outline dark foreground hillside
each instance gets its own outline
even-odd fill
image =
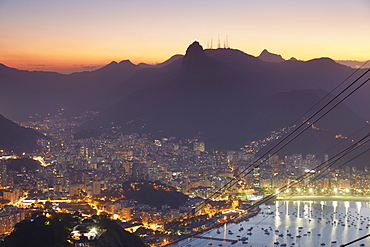
[[[32,152],[36,148],[38,139],[47,138],[43,134],[33,129],[23,127],[17,124],[6,118],[0,114],[0,150],[4,150],[9,152],[13,151],[16,153],[28,152]]]
[[[50,217],[41,216],[37,217],[32,221],[24,221],[16,224],[14,231],[10,235],[5,238],[4,242],[0,243],[0,247],[59,247],[78,246],[74,244],[82,244],[79,246],[113,247],[144,247],[144,245],[140,238],[122,229],[117,223],[102,216],[94,216],[89,219],[83,219],[80,215],[64,214],[56,214]],[[88,237],[82,236],[76,238],[72,232],[77,232],[86,233],[90,231],[97,231],[96,237],[88,239]]]

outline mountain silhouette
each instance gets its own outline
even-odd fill
[[[328,155],[333,155],[341,150],[344,146],[352,144],[350,138],[342,143],[343,139],[334,138],[339,135],[347,137],[368,124],[356,115],[347,105],[342,103],[338,105],[335,109],[319,120],[312,125],[307,123],[304,127],[308,127],[307,131],[293,142],[282,150],[281,154],[286,155],[294,153],[312,153],[319,154],[325,151],[330,147],[338,145],[335,149],[327,151]],[[325,104],[335,97],[322,90],[293,90],[293,91],[281,93],[268,97],[253,120],[249,125],[257,129],[261,129],[260,124],[265,122],[266,129],[280,129],[288,126],[299,125],[307,119],[309,123],[313,123],[321,114],[313,118],[308,120],[311,115],[318,110]],[[366,129],[356,134],[358,135],[351,137],[355,139],[365,135],[367,130]],[[325,100],[314,108],[307,112],[310,108],[326,96]],[[277,142],[272,142],[265,149],[261,150],[262,154]],[[337,99],[334,103],[338,103]]]
[[[0,89],[2,93],[2,97],[0,97],[0,112],[12,119],[17,120],[27,120],[29,115],[40,114],[45,114],[54,110],[63,108],[77,112],[94,109],[99,110],[103,109],[114,102],[108,95],[112,89],[120,85],[137,71],[141,69],[139,66],[132,64],[130,61],[126,60],[119,63],[113,62],[99,69],[89,72],[80,72],[67,75],[53,72],[29,71],[25,71],[19,70],[0,64]],[[104,99],[99,99],[105,96]]]
[[[281,88],[289,88],[289,83],[284,84],[273,81],[263,81],[257,78],[258,73],[264,80],[272,75],[264,75],[263,70],[255,70],[266,64],[257,58],[236,51],[216,50],[204,50],[198,42],[194,42],[188,48],[184,57],[179,59],[181,66],[175,78],[135,92],[126,96],[114,106],[100,116],[95,122],[90,123],[84,127],[110,126],[110,124],[122,126],[122,130],[126,132],[152,133],[155,137],[172,136],[187,138],[198,136],[207,143],[207,148],[219,150],[238,149],[251,140],[257,140],[265,137],[272,131],[300,123],[313,112],[301,115],[328,93],[321,89],[297,89],[284,92]],[[338,134],[348,135],[367,123],[359,117],[345,104],[340,104],[335,111],[317,123],[322,132],[312,128],[302,138],[296,146],[297,150],[304,152],[318,153],[339,141],[334,137]],[[250,64],[253,69],[243,72],[256,80],[245,80],[245,76],[237,72],[243,68],[230,63],[226,64],[220,62],[230,60],[234,56],[241,60],[245,57],[246,64]],[[318,59],[305,63],[294,61],[289,61],[283,63],[292,63],[298,67],[310,66],[316,70],[316,66],[331,66],[334,61],[326,59]],[[280,88],[277,93],[270,93],[271,88]],[[288,64],[280,66],[283,70]],[[263,91],[264,87],[270,88]],[[334,97],[329,95],[328,99]]]
[[[337,63],[329,58],[318,58],[307,61],[300,61],[293,59],[274,62],[260,57],[279,58],[279,55],[270,53],[266,50],[256,57],[235,49],[203,49],[199,42],[193,42],[187,49],[185,55],[176,55],[159,65],[132,64],[128,59],[119,63],[113,62],[95,71],[76,73],[69,75],[47,72],[33,72],[17,70],[0,65],[0,89],[5,94],[0,99],[0,113],[15,119],[24,118],[35,112],[40,113],[63,107],[78,112],[85,110],[97,110],[101,112],[99,118],[84,125],[85,129],[119,125],[124,133],[152,133],[155,137],[172,136],[186,138],[201,137],[210,149],[238,149],[249,141],[264,138],[271,132],[289,126],[297,120],[301,121],[310,115],[300,116],[308,109],[356,70]],[[370,85],[366,85],[336,108],[335,114],[330,114],[318,123],[317,129],[309,129],[311,134],[301,141],[302,145],[295,145],[296,150],[304,150],[305,145],[310,152],[321,152],[323,148],[337,141],[335,137],[338,134],[347,135],[370,119],[370,99],[368,95]],[[344,88],[347,82],[332,95]],[[318,129],[328,129],[328,131],[319,131]]]
[[[170,58],[165,61],[164,62],[153,65],[148,64],[144,63],[139,63],[138,66],[140,66],[142,68],[150,68],[148,67],[155,68],[160,68],[169,64],[183,57],[183,55],[177,54],[175,55],[174,55]]]
[[[265,62],[274,62],[278,63],[286,61],[282,58],[282,56],[280,55],[271,53],[267,50],[265,48],[258,57],[261,60]]]
[[[6,118],[0,114],[0,149],[10,152],[13,151],[18,154],[25,152],[32,152],[36,147],[38,139],[46,138],[44,135],[37,131],[29,128],[22,127],[17,124]]]
[[[128,60],[113,62],[99,69],[89,72],[80,72],[67,75],[53,72],[29,71],[19,70],[0,64],[0,89],[2,93],[0,100],[0,113],[5,115],[14,120],[25,120],[35,113],[44,114],[56,109],[64,108],[68,112],[78,113],[87,110],[103,111],[130,94],[142,89],[167,82],[177,77],[183,60],[183,55],[175,55],[161,64],[150,66],[134,65]],[[205,54],[234,70],[233,76],[238,76],[243,82],[244,89],[254,91],[260,94],[270,95],[291,90],[310,89],[322,89],[330,91],[355,70],[349,67],[339,64],[328,58],[320,58],[304,62],[292,59],[278,63],[262,61],[259,57],[255,57],[238,50],[218,48],[205,50]],[[366,85],[365,89],[359,91],[355,97],[349,98],[346,102],[352,109],[364,119],[369,120],[370,116],[370,108],[365,106],[370,105],[370,97],[367,97],[367,93],[370,89],[370,85]]]

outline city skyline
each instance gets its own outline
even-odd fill
[[[115,247],[138,246],[244,246],[318,246],[358,242],[362,246],[369,243],[370,219],[370,133],[370,77],[369,42],[370,0],[256,1],[248,0],[214,1],[126,0],[70,0],[58,1],[36,0],[0,0],[0,246],[108,246]]]
[[[2,33],[0,54],[2,58],[0,62],[8,66],[20,69],[54,71],[65,73],[94,69],[114,61],[129,59],[136,64],[141,62],[153,64],[162,62],[174,54],[184,54],[184,47],[196,37],[205,47],[212,41],[214,49],[218,47],[218,37],[220,37],[222,48],[227,36],[229,46],[255,56],[259,55],[263,49],[280,54],[286,59],[294,57],[303,61],[319,57],[330,57],[336,60],[354,60],[363,61],[369,59],[367,45],[370,40],[370,34],[364,31],[370,18],[367,14],[370,9],[370,4],[364,0],[352,1],[328,1],[324,3],[317,1],[306,2],[302,1],[281,1],[277,3],[270,1],[258,3],[250,1],[234,1],[225,3],[221,1],[183,2],[158,1],[154,4],[147,1],[113,1],[105,2],[91,1],[87,2],[79,1],[48,2],[39,0],[30,2],[22,1],[1,1],[0,6],[0,17]]]

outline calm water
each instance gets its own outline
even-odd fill
[[[304,247],[315,246],[338,246],[370,233],[370,202],[328,201],[278,201],[272,206],[263,205],[259,214],[248,221],[235,224],[229,224],[217,229],[214,229],[200,235],[201,236],[235,240],[245,237],[249,239],[243,242],[239,241],[235,244],[223,241],[191,238],[171,246],[180,246],[251,246],[255,247],[266,246],[284,246],[283,243],[287,246]],[[370,237],[369,237],[350,245],[351,247],[363,244],[370,247]],[[253,230],[247,231],[252,226]],[[229,230],[233,233],[229,235]],[[252,235],[247,235],[249,231]]]

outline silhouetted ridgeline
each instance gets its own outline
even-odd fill
[[[264,138],[271,132],[291,125],[297,118],[301,121],[309,116],[312,112],[302,117],[303,113],[352,73],[355,69],[339,64],[329,58],[319,58],[308,61],[299,61],[295,59],[285,60],[278,55],[263,51],[258,58],[234,49],[204,49],[197,41],[188,46],[185,56],[177,55],[160,65],[152,66],[143,64],[135,65],[129,61],[115,62],[95,71],[63,75],[55,73],[20,71],[0,65],[0,88],[5,96],[0,98],[0,112],[5,113],[13,118],[23,118],[35,112],[46,112],[51,109],[64,108],[69,112],[78,112],[86,110],[97,110],[101,112],[100,117],[93,121],[85,124],[82,128],[90,130],[118,125],[124,133],[152,133],[155,137],[172,136],[183,138],[201,137],[206,143],[209,150],[216,149],[221,150],[238,149],[249,141]],[[370,83],[349,98],[332,113],[319,122],[301,139],[302,145],[296,144],[297,152],[301,152],[299,146],[307,146],[306,152],[320,153],[334,142],[337,134],[348,136],[370,119],[370,99],[369,95]],[[79,132],[76,138],[88,136],[95,132]]]
[[[70,111],[79,111],[89,109],[102,110],[117,102],[129,94],[146,88],[165,83],[177,77],[184,57],[180,55],[176,55],[163,63],[153,66],[141,64],[135,65],[128,60],[113,62],[99,69],[89,72],[79,72],[68,75],[51,72],[29,71],[19,70],[0,64],[0,89],[2,93],[0,100],[0,112],[14,120],[23,120],[37,112],[41,114],[54,109],[64,108]],[[283,60],[280,55],[273,54],[267,51],[263,51],[258,58],[234,49],[207,49],[204,54],[235,70],[232,77],[238,77],[246,92],[251,91],[267,95],[290,90],[309,89],[321,89],[329,91],[355,70],[326,58],[313,59],[305,62],[294,59]],[[362,90],[357,96],[349,99],[348,104],[365,119],[369,119],[370,113],[369,107],[362,107],[370,104],[370,100],[365,93],[370,89],[369,85],[366,90]],[[235,81],[235,78],[228,78],[228,82]],[[203,69],[210,65],[202,64]]]
[[[0,114],[0,150],[4,150],[9,152],[12,151],[19,154],[23,152],[31,152],[35,149],[37,144],[37,140],[42,138],[46,138],[44,135],[37,131],[29,128],[22,127],[17,124],[6,118]]]
[[[158,182],[138,181],[130,181],[122,184],[122,189],[115,189],[103,193],[106,197],[120,198],[131,199],[139,203],[145,204],[159,208],[163,205],[167,205],[173,208],[177,208],[185,204],[188,199],[188,196],[182,193],[177,191],[176,188]]]
[[[85,128],[96,128],[100,126],[120,125],[126,133],[136,132],[140,133],[150,132],[159,138],[163,136],[173,136],[187,138],[199,136],[205,141],[209,150],[214,149],[219,150],[238,149],[251,140],[257,140],[266,137],[270,132],[299,123],[311,115],[314,111],[301,115],[321,99],[328,93],[319,87],[321,85],[327,88],[334,84],[334,78],[338,78],[336,84],[340,82],[338,75],[332,76],[331,81],[327,80],[331,70],[334,75],[337,71],[343,77],[353,69],[340,65],[329,59],[319,59],[308,62],[290,61],[279,63],[266,63],[258,59],[234,50],[224,49],[217,54],[221,57],[206,55],[219,52],[216,50],[210,50],[204,51],[197,41],[188,48],[186,55],[180,59],[182,63],[177,77],[161,84],[135,92],[125,97],[113,107],[106,111],[95,121],[87,124]],[[365,121],[352,111],[344,102],[338,106],[335,110],[317,123],[300,140],[293,148],[292,152],[314,153],[318,154],[340,141],[334,137],[339,134],[344,135],[349,135],[365,125]],[[289,76],[286,82],[277,78],[277,73],[285,73],[289,66],[294,67],[304,75],[299,77],[296,72],[291,71],[286,74],[295,73],[298,80],[293,86]],[[225,64],[219,61],[231,61],[230,56],[238,58],[238,62],[244,60],[248,66],[240,62],[236,64],[229,63]],[[263,72],[262,68],[278,69],[267,75]],[[319,68],[325,68],[322,73],[324,80],[318,80]],[[306,87],[309,83],[312,89],[301,89],[291,90],[290,88]],[[329,101],[334,96],[330,96],[320,106]],[[338,151],[332,149],[329,155]],[[251,78],[246,80],[246,75]]]
[[[84,220],[77,214],[54,214],[49,218],[42,216],[38,216],[32,221],[24,221],[17,223],[13,232],[5,238],[4,242],[0,243],[1,247],[38,247],[77,246],[74,244],[92,242],[97,247],[144,247],[144,245],[140,238],[122,229],[117,223],[102,216],[94,216],[89,220]],[[73,238],[72,231],[80,228],[82,232],[87,232],[93,228],[95,228],[97,232],[101,232],[101,234],[96,234],[100,237],[89,240],[87,237]]]

